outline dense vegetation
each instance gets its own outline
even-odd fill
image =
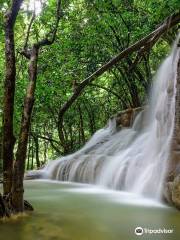
[[[127,108],[133,108],[145,104],[146,99],[153,75],[162,59],[168,52],[177,31],[177,25],[167,31],[153,47],[149,46],[143,51],[132,53],[85,87],[80,95],[66,111],[61,111],[64,105],[76,90],[81,82],[114,56],[151,32],[170,15],[179,12],[179,0],[143,0],[92,0],[62,1],[59,13],[56,17],[56,0],[40,1],[27,0],[22,2],[21,8],[17,17],[14,30],[15,37],[16,81],[14,119],[14,135],[17,140],[21,129],[22,111],[24,107],[24,99],[31,74],[28,69],[28,65],[31,60],[34,43],[40,43],[37,56],[37,81],[35,93],[35,98],[29,134],[26,161],[26,169],[38,168],[45,164],[48,159],[53,159],[59,156],[73,152],[81,147],[95,131],[105,125],[110,116],[117,112]],[[4,99],[3,95],[5,74],[5,43],[4,16],[12,1],[0,0],[0,119],[0,145],[2,141],[2,115]],[[42,44],[41,39],[46,39],[47,36],[52,38],[52,43]],[[18,149],[18,141],[16,141],[14,149]],[[3,166],[1,157],[0,168]]]

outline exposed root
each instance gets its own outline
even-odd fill
[[[1,219],[3,217],[10,217],[11,213],[11,212],[8,206],[7,202],[1,194],[0,195],[0,215]]]
[[[24,200],[24,211],[34,211],[34,209],[32,205],[26,200]]]
[[[0,193],[0,218],[8,218],[15,214],[16,214],[16,212],[14,208],[13,207],[11,199],[11,195],[10,194],[5,196],[2,196]],[[32,206],[28,201],[24,200],[24,209],[25,213],[27,211],[32,211],[34,210]]]

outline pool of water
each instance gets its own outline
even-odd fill
[[[11,220],[4,222],[0,222],[0,240],[126,240],[143,239],[166,240],[170,239],[175,240],[180,240],[180,213],[174,209],[148,199],[143,199],[142,197],[124,192],[109,191],[105,189],[93,187],[89,185],[69,183],[52,182],[48,181],[25,181],[25,198],[31,202],[35,209],[34,212],[23,217],[15,217]],[[136,236],[134,232],[136,227],[140,227],[152,230],[157,229],[164,229],[173,230],[173,233],[160,234],[158,233],[145,233],[140,236]]]

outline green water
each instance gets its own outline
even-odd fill
[[[25,183],[26,191],[26,198],[31,202],[35,209],[34,213],[23,217],[17,218],[7,222],[0,222],[0,240],[87,240],[125,240],[144,239],[165,240],[167,239],[180,240],[180,213],[174,209],[165,207],[160,205],[152,204],[132,195],[127,195],[123,193],[119,193],[92,188],[85,185],[72,184],[41,181],[28,181]],[[134,229],[138,226],[148,228],[157,229],[162,228],[173,229],[173,234],[144,234],[141,236],[135,236]]]

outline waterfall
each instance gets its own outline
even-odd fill
[[[169,161],[172,135],[173,135],[175,112],[176,79],[177,75],[177,62],[179,58],[179,50],[177,47],[177,40],[170,54],[165,60],[160,67],[153,82],[153,86],[150,95],[150,103],[137,115],[131,128],[123,128],[119,131],[115,118],[110,120],[106,127],[97,131],[82,149],[73,154],[63,157],[49,163],[44,169],[40,171],[43,177],[57,180],[83,182],[96,184],[113,189],[121,190],[143,194],[153,198],[158,198],[160,197]]]

